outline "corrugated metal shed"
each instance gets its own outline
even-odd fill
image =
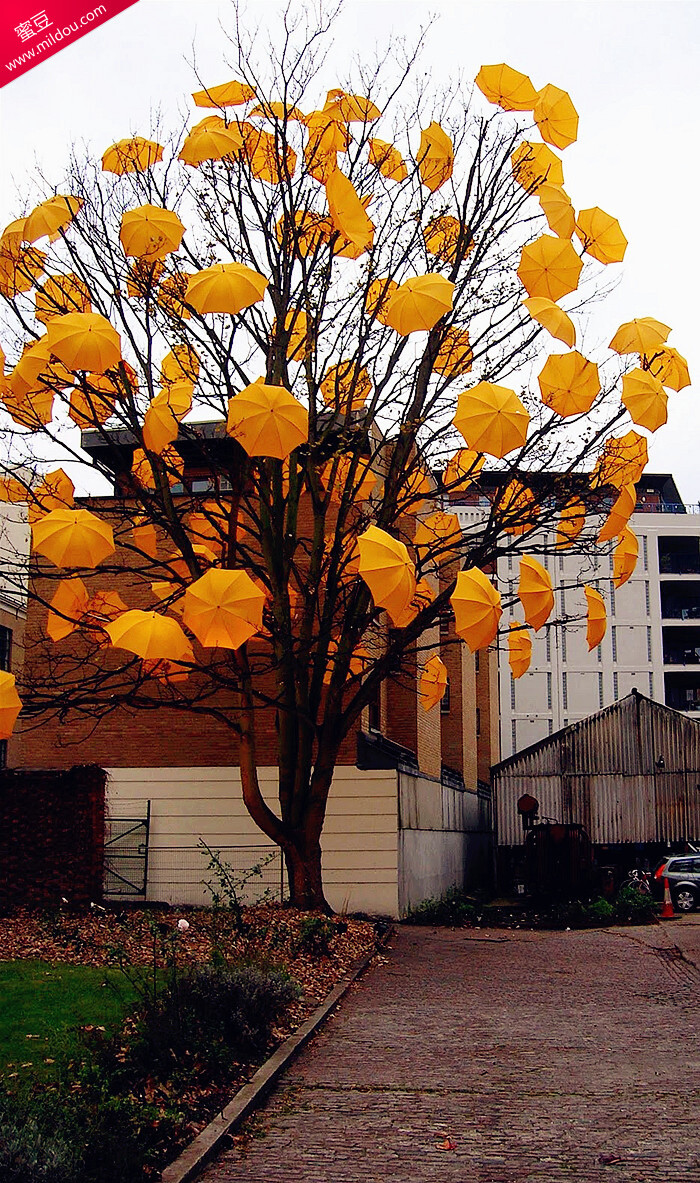
[[[500,846],[521,845],[525,839],[516,801],[525,793],[539,800],[539,817],[583,825],[594,844],[700,840],[700,723],[634,692],[607,708],[562,730],[493,767],[492,772]]]

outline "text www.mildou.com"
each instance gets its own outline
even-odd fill
[[[44,39],[35,43],[23,53],[5,64],[5,68],[9,71],[17,70],[28,63],[33,59],[39,58],[44,52],[69,39],[83,27],[106,15],[107,9],[103,4],[86,13],[77,20],[60,27],[54,27],[49,34],[48,29]],[[27,40],[22,35],[21,40]]]

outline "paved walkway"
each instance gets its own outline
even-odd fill
[[[254,1135],[229,1150],[201,1176],[202,1183],[530,1183],[697,1183],[700,1178],[700,915],[658,927],[554,933],[493,930],[399,929],[385,960],[368,972],[292,1068],[253,1124]]]

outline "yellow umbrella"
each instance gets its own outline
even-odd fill
[[[569,240],[543,235],[535,241],[523,247],[517,273],[529,296],[544,296],[554,301],[573,291],[577,288],[583,264]]]
[[[229,534],[228,509],[212,499],[202,503],[201,512],[196,512],[189,515],[186,520],[188,534],[200,544],[204,544],[214,552],[221,552]]]
[[[395,628],[406,628],[424,608],[434,601],[435,594],[426,579],[422,578],[417,583],[414,595],[406,608],[402,613],[394,614],[392,621]]]
[[[587,641],[589,652],[597,647],[604,638],[607,627],[607,617],[605,603],[601,593],[585,584],[584,591],[587,603]]]
[[[32,488],[28,509],[28,522],[32,525],[50,511],[57,508],[71,508],[74,504],[74,488],[73,483],[64,471],[60,468],[45,475],[40,484]]]
[[[393,295],[398,289],[398,284],[393,280],[386,278],[378,278],[371,282],[367,290],[365,302],[365,309],[368,316],[374,318],[380,323],[386,325],[388,308]]]
[[[22,248],[22,244],[25,240],[25,233],[27,216],[13,221],[6,226],[0,236],[0,255],[6,257],[16,257]]]
[[[255,90],[248,84],[234,80],[229,82],[201,90],[192,94],[195,105],[199,107],[211,108],[243,105],[255,97]]]
[[[359,554],[358,573],[369,589],[376,607],[384,607],[393,619],[401,615],[412,599],[416,590],[415,567],[404,544],[376,526],[370,525],[357,539]]]
[[[562,150],[577,140],[578,126],[578,115],[568,93],[550,83],[545,85],[539,92],[533,110],[534,118],[543,139]]]
[[[281,145],[275,135],[260,129],[253,129],[245,137],[245,148],[252,175],[258,179],[274,184],[280,184],[294,175],[298,158],[291,145]]]
[[[452,326],[446,329],[433,365],[433,370],[450,379],[454,378],[470,371],[472,367],[473,357],[468,330]]]
[[[443,511],[437,511],[418,521],[413,541],[413,545],[420,561],[424,562],[432,551],[432,557],[438,557],[443,561],[461,547],[463,537],[459,519],[456,514]]]
[[[457,633],[466,643],[472,652],[488,647],[496,637],[502,612],[500,595],[483,571],[476,567],[458,573],[455,589],[450,599],[455,615],[455,628]]]
[[[532,650],[532,641],[526,629],[513,620],[510,624],[510,631],[508,636],[509,662],[513,678],[517,679],[527,672],[531,664]]]
[[[470,253],[474,246],[474,241],[470,234],[467,226],[451,215],[443,215],[431,220],[424,229],[423,234],[426,250],[444,263],[455,263],[458,258],[463,259]]]
[[[637,495],[635,483],[623,485],[616,500],[610,510],[597,537],[597,542],[602,543],[618,537],[627,526],[629,519],[636,509]]]
[[[102,156],[102,170],[111,172],[120,175],[130,172],[137,172],[144,171],[162,160],[163,154],[163,147],[158,143],[139,136],[134,136],[121,140],[110,146]]]
[[[598,207],[579,211],[576,223],[576,233],[586,252],[604,264],[623,261],[628,243],[617,220]]]
[[[276,234],[279,245],[302,258],[314,255],[322,245],[328,242],[332,229],[329,218],[310,210],[300,210],[291,215],[283,215],[276,224]]]
[[[404,336],[416,331],[429,331],[452,307],[455,285],[438,274],[428,274],[409,279],[400,285],[391,298],[385,310],[385,323]]]
[[[59,232],[69,225],[83,204],[83,198],[68,195],[58,195],[39,204],[27,217],[24,229],[24,240],[32,243],[45,236],[49,236],[52,241],[59,236]]]
[[[191,313],[186,306],[187,290],[188,283],[192,276],[191,272],[175,271],[166,277],[162,282],[157,293],[157,303],[168,315],[182,320],[190,319]]]
[[[247,119],[260,118],[272,121],[286,122],[297,121],[303,121],[305,117],[299,108],[293,106],[288,108],[284,102],[276,101],[265,101],[256,105],[247,112]]]
[[[620,326],[610,343],[610,348],[621,354],[634,353],[649,355],[664,344],[671,330],[670,327],[650,317],[635,319]]]
[[[388,179],[399,181],[405,180],[408,174],[407,166],[400,152],[392,144],[376,138],[368,140],[369,152],[369,163],[376,167],[380,173]]]
[[[22,483],[13,477],[4,476],[0,478],[0,502],[13,504],[24,503],[28,501],[29,495],[28,491]]]
[[[622,402],[627,409],[633,422],[652,432],[667,422],[667,412],[668,396],[660,381],[651,372],[636,368],[623,376],[622,385]]]
[[[228,124],[219,116],[207,116],[190,130],[182,145],[178,158],[191,167],[195,167],[208,160],[221,160],[242,150],[244,146],[244,140],[238,127],[234,124]]]
[[[505,487],[497,502],[497,511],[500,526],[506,534],[517,536],[525,534],[536,526],[538,517],[538,506],[533,492],[517,478],[513,478]]]
[[[99,590],[89,598],[84,618],[81,622],[82,628],[85,630],[102,644],[108,643],[104,631],[104,625],[128,610],[126,605],[119,594],[115,591]]]
[[[538,378],[543,403],[562,417],[566,417],[585,413],[589,411],[601,389],[598,368],[596,364],[586,359],[576,350],[568,353],[552,355],[548,358]]]
[[[366,367],[358,367],[354,359],[346,359],[329,369],[320,385],[320,389],[325,403],[331,407],[337,407],[340,412],[345,413],[362,408],[372,391],[372,383]]]
[[[426,712],[432,709],[444,697],[449,681],[447,668],[442,660],[435,654],[426,663],[420,676],[418,688],[421,705]]]
[[[142,432],[144,448],[157,454],[162,453],[177,437],[179,426],[179,421],[172,408],[168,397],[169,389],[162,391],[152,399],[144,417]]]
[[[71,393],[69,411],[69,417],[82,428],[97,424],[102,427],[115,412],[114,399],[106,398],[86,384],[85,388],[76,387]]]
[[[117,365],[121,357],[121,345],[120,336],[107,319],[100,314],[87,312],[77,312],[54,318],[50,321],[47,328],[48,344],[52,354],[72,370],[89,370],[101,373]]]
[[[583,502],[578,498],[572,498],[562,509],[556,535],[556,544],[559,549],[565,549],[571,546],[581,533],[585,524],[586,508]]]
[[[233,263],[218,263],[195,274],[189,281],[187,291],[187,302],[201,314],[210,313],[225,313],[236,314],[251,305],[262,301],[269,282],[266,278],[256,271],[242,264]]]
[[[153,660],[166,659],[170,660],[187,659],[191,646],[178,622],[153,610],[148,611],[132,609],[105,625],[105,632],[109,635],[112,646],[124,649],[142,658]]]
[[[144,487],[154,489],[156,488],[157,482],[154,466],[149,457],[143,449],[134,449],[131,472],[136,481]],[[174,446],[170,445],[159,454],[169,485],[181,484],[184,471],[184,461]]]
[[[250,456],[264,456],[284,459],[308,438],[308,412],[285,387],[268,385],[258,380],[230,399],[228,404],[227,433],[237,439]]]
[[[564,184],[562,160],[544,144],[536,144],[525,141],[510,155],[514,179],[530,193],[537,194],[544,183],[560,186]]]
[[[53,415],[53,405],[54,395],[52,390],[45,388],[34,391],[15,393],[10,386],[3,395],[3,400],[5,408],[16,423],[27,428],[31,431],[35,431],[51,422]]]
[[[284,331],[287,336],[286,353],[287,360],[300,362],[310,353],[313,347],[313,336],[309,329],[307,314],[303,309],[291,308],[285,316]],[[277,335],[277,320],[275,319],[272,328],[272,336]]]
[[[538,98],[538,93],[528,76],[503,63],[481,66],[475,80],[476,84],[489,101],[500,106],[507,111],[528,111],[532,110]]]
[[[18,293],[30,291],[36,284],[37,280],[45,270],[46,253],[34,247],[20,247],[17,253],[12,255],[0,254],[0,293],[8,298],[12,298]]]
[[[523,607],[525,620],[535,631],[539,630],[549,617],[554,607],[554,596],[550,576],[542,564],[530,555],[521,557],[518,595]]]
[[[144,676],[155,679],[167,685],[183,681],[187,679],[192,671],[184,666],[183,661],[195,665],[194,652],[190,646],[177,661],[166,659],[144,659],[141,663],[141,672]]]
[[[91,308],[90,296],[86,284],[72,273],[50,277],[42,287],[36,290],[34,318],[45,325],[51,318],[72,312],[89,312]]]
[[[130,298],[142,298],[153,291],[163,274],[164,266],[162,260],[137,259],[130,265],[127,277],[127,293]]]
[[[454,154],[452,141],[439,124],[433,120],[427,129],[422,130],[421,139],[417,156],[417,162],[421,181],[432,193],[440,188],[452,175],[454,163]]]
[[[448,461],[442,477],[443,487],[450,492],[463,492],[478,479],[485,462],[485,457],[480,453],[467,448],[459,448]]]
[[[79,625],[88,609],[89,597],[87,589],[83,581],[79,578],[61,580],[51,601],[47,622],[47,634],[55,643],[71,634]]]
[[[173,350],[166,354],[161,364],[161,382],[165,385],[186,382],[195,383],[199,374],[199,358],[191,345],[176,345]]]
[[[10,738],[22,707],[22,704],[15,687],[15,676],[8,672],[0,671],[0,739],[6,740]]]
[[[396,502],[397,508],[410,513],[418,512],[425,497],[431,495],[434,485],[428,472],[423,464],[418,463],[405,470],[402,479],[400,488],[397,493]]]
[[[370,656],[364,645],[358,644],[351,653],[347,669],[347,678],[362,676],[366,671],[370,661]],[[334,666],[337,659],[338,644],[332,637],[328,644],[327,657],[328,663],[323,676],[323,683],[327,685],[331,682],[334,670]]]
[[[639,552],[639,543],[637,537],[629,527],[625,527],[621,533],[613,554],[613,585],[618,588],[628,581],[634,572],[637,563]]]
[[[559,238],[571,239],[576,226],[576,217],[571,201],[562,186],[551,183],[544,183],[538,187],[537,195],[543,212],[550,228]]]
[[[339,503],[344,497],[350,476],[350,471],[353,464],[354,457],[341,455],[333,460],[328,461],[324,467],[321,474],[322,479],[329,488],[331,500]],[[377,479],[370,467],[370,460],[360,459],[354,469],[351,490],[353,501],[362,502],[368,500],[375,488]]]
[[[72,509],[59,507],[53,510],[34,523],[32,527],[32,549],[45,557],[56,566],[94,568],[115,549],[112,527],[107,523],[85,509]]]
[[[175,212],[149,204],[124,212],[121,220],[120,239],[125,255],[140,258],[146,258],[151,261],[165,258],[168,254],[178,249],[185,231],[185,227]]]
[[[372,244],[375,228],[351,182],[337,167],[329,176],[325,187],[333,229],[337,231],[362,253]]]
[[[546,297],[528,297],[522,301],[533,319],[542,325],[550,335],[562,341],[570,348],[575,344],[576,336],[575,328],[569,316],[551,300]]]
[[[469,448],[502,459],[511,451],[524,446],[529,422],[529,414],[515,392],[506,387],[482,381],[472,388],[460,394],[453,424],[463,436]]]
[[[245,571],[211,569],[186,589],[184,600],[183,621],[203,646],[237,649],[263,628],[263,610],[267,596]]]
[[[594,488],[609,484],[621,489],[625,485],[636,484],[640,479],[648,461],[648,447],[646,438],[633,430],[622,437],[611,437],[606,440],[602,452],[591,476],[591,483]]]
[[[134,546],[145,554],[152,558],[158,558],[158,544],[155,526],[143,516],[137,516],[134,520],[131,533]]]
[[[305,156],[309,164],[314,160],[321,161],[329,156],[334,158],[337,152],[346,152],[350,142],[350,137],[345,121],[337,109],[311,111],[303,120],[309,134]]]
[[[643,359],[645,368],[649,370],[661,381],[662,385],[676,391],[680,391],[691,384],[687,361],[675,348],[664,345],[655,350]]]
[[[363,123],[372,122],[380,117],[381,112],[377,106],[365,96],[350,94],[339,88],[328,91],[324,110],[330,110],[337,111],[340,117],[347,122],[359,122]]]

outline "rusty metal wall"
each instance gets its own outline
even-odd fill
[[[594,843],[613,843],[700,840],[700,723],[634,693],[609,708],[507,760],[492,771],[498,823],[498,845],[521,845],[525,837],[517,807],[518,798],[527,792],[539,800],[539,818],[583,825]]]

